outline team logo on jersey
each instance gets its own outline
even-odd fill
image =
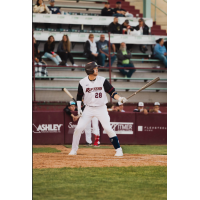
[[[95,92],[103,89],[101,88],[103,87],[95,87],[93,88],[86,88],[86,92],[91,93],[91,92]]]

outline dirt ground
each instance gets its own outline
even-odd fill
[[[153,155],[131,154],[126,154],[122,157],[114,157],[115,151],[114,149],[79,149],[76,156],[69,156],[70,149],[65,147],[62,145],[33,145],[34,148],[44,147],[48,147],[55,148],[62,151],[57,153],[33,153],[33,168],[51,168],[74,167],[110,167],[115,166],[119,167],[126,166],[167,166],[167,155]]]

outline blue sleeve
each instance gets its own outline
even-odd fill
[[[156,44],[154,48],[154,54],[158,54],[156,53],[162,54],[161,48],[159,47],[162,47],[158,44]]]

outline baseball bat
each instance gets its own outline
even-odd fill
[[[71,99],[76,103],[78,103],[76,101],[71,94],[66,88],[62,88],[63,91],[67,94],[68,94]]]
[[[133,94],[126,98],[127,99],[128,99],[140,92],[146,88],[152,85],[161,79],[158,77],[154,79],[142,87],[142,88],[135,92]]]

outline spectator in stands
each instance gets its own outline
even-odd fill
[[[118,105],[119,110],[118,108],[119,112],[126,112],[123,110],[124,106],[123,108],[123,103],[119,102],[117,103]]]
[[[67,63],[68,57],[69,59],[72,64],[72,66],[76,66],[78,65],[74,64],[74,62],[72,54],[70,53],[71,49],[71,45],[70,41],[68,37],[68,35],[63,35],[63,37],[61,41],[58,46],[57,52],[58,54],[61,58],[63,62],[67,67],[68,65]]]
[[[129,29],[130,30],[133,31],[133,26],[132,28],[129,24],[129,20],[125,20],[123,24],[122,25],[122,33],[126,34],[124,33],[128,34]]]
[[[141,35],[149,35],[149,28],[145,23],[144,19],[140,18],[138,22],[139,22],[139,25],[138,25],[132,28],[138,31],[139,29],[141,33]],[[140,51],[144,53],[148,50],[146,46],[147,45],[140,45]]]
[[[107,103],[107,111],[114,111],[114,105],[111,103]]]
[[[148,113],[147,109],[144,109],[144,103],[143,102],[139,102],[137,108],[133,110],[135,111],[132,112],[137,112],[144,113],[146,116]]]
[[[105,64],[105,60],[107,56],[109,58],[109,43],[106,39],[105,41],[105,35],[101,34],[103,35],[100,35],[100,39],[97,43],[97,47],[99,52],[100,52],[100,58],[101,64],[99,65],[104,66]],[[111,67],[116,58],[115,51],[115,46],[114,44],[110,44],[111,45],[113,49],[113,53],[111,55]],[[107,67],[109,66],[109,62],[106,66]]]
[[[157,58],[164,63],[165,68],[167,68],[167,51],[165,46],[164,45],[164,41],[161,37],[160,39],[156,40],[156,44],[157,43],[154,48],[154,57]]]
[[[114,21],[109,24],[108,28],[108,32],[116,34],[121,34],[122,32],[122,27],[118,22],[118,17],[114,17]]]
[[[124,78],[130,78],[135,71],[133,63],[132,64],[130,60],[131,58],[131,52],[126,49],[126,45],[123,41],[120,45],[120,49],[118,50],[117,55],[118,62],[117,67],[128,67],[133,69],[127,69],[130,71],[128,72],[123,69],[119,69],[120,73],[126,77]]]
[[[122,17],[133,17],[133,14],[132,14],[125,10],[121,8],[121,2],[119,1],[117,2],[116,3],[116,8],[113,10],[114,12],[113,16]]]
[[[54,4],[55,0],[50,0],[50,6],[48,6],[49,10],[53,13],[51,14],[61,14],[60,8],[59,7],[55,7]]]
[[[70,101],[66,107],[64,108],[64,112],[65,111],[67,115],[71,116],[74,122],[78,120],[79,118],[79,116],[75,116],[70,112],[77,111],[75,102],[71,101]]]
[[[33,8],[33,12],[36,13],[44,13],[42,14],[46,13],[50,14],[49,8],[43,3],[43,0],[37,0],[36,4]]]
[[[36,63],[34,64],[45,65],[47,64],[42,60],[42,56],[43,54],[38,50],[38,46],[35,38],[33,38],[34,40],[34,59]]]
[[[105,2],[105,6],[102,10],[101,12],[101,16],[113,16],[113,10],[114,9],[110,8],[110,3],[109,2]]]
[[[89,38],[86,42],[84,46],[84,56],[86,56],[88,60],[93,61],[97,60],[97,63],[100,65],[101,62],[99,53],[97,48],[97,44],[94,40],[94,36],[93,34],[89,34]]]
[[[58,65],[65,65],[64,61],[63,63],[61,59],[54,51],[55,45],[54,38],[51,34],[51,36],[49,36],[48,41],[45,43],[44,48],[44,56],[50,59],[56,63]]]
[[[154,105],[153,109],[151,109],[150,108],[149,113],[160,113],[162,112],[158,109],[160,108],[160,103],[159,102],[155,102]]]

